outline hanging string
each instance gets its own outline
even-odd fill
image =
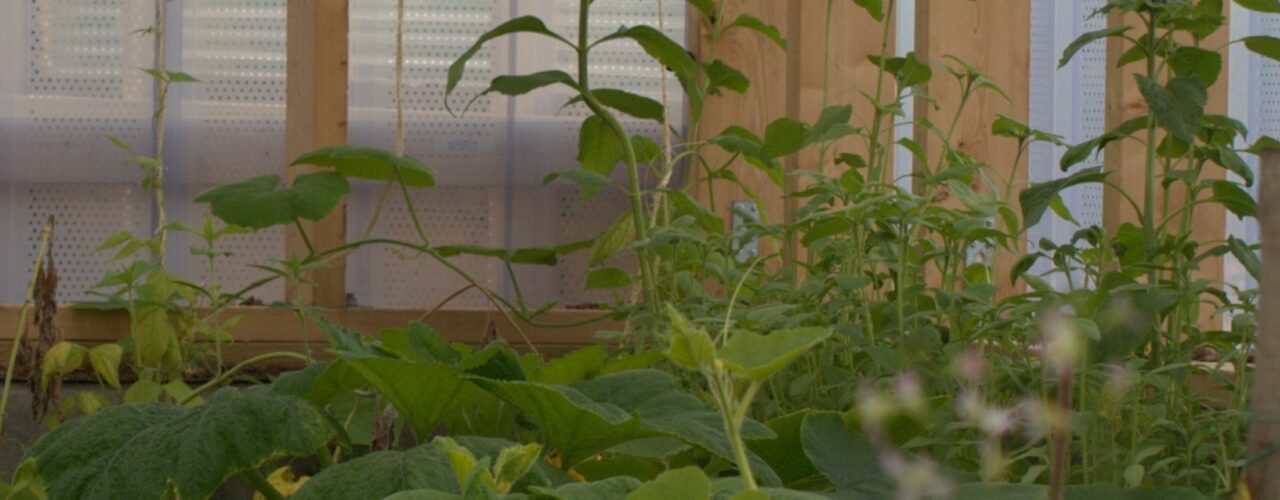
[[[395,152],[397,156],[403,156],[405,152],[405,129],[403,111],[403,72],[404,60],[403,41],[405,10],[405,0],[398,0],[397,11],[395,66],[395,84],[396,120],[396,147]]]

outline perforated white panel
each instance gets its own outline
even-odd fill
[[[123,229],[146,230],[150,223],[150,202],[135,185],[139,172],[122,164],[126,156],[106,139],[107,134],[118,136],[144,152],[149,150],[150,78],[136,68],[150,66],[151,49],[145,39],[129,33],[151,23],[150,3],[115,0],[33,0],[21,2],[6,2],[0,22],[0,59],[7,68],[0,75],[0,303],[22,300],[39,228],[49,214],[56,215],[58,226],[54,254],[63,278],[59,292],[60,300],[87,299],[85,292],[110,266],[106,256],[93,251],[105,236]]]
[[[196,194],[215,185],[260,175],[281,173],[287,161],[284,155],[286,0],[186,0],[170,11],[172,61],[202,82],[171,86],[169,131],[166,159],[169,163],[169,188],[174,195],[170,210],[174,219],[199,228],[206,207],[189,202]],[[235,291],[264,276],[263,271],[248,266],[283,257],[284,231],[277,228],[256,233],[231,236],[218,241],[216,249],[231,254],[216,261],[216,281],[226,291]],[[199,282],[207,279],[205,257],[190,254],[189,247],[202,244],[190,236],[174,235],[169,248],[171,266],[181,274]],[[249,293],[253,297],[268,303],[283,298],[284,284],[277,282]]]
[[[621,191],[610,191],[583,201],[576,189],[560,189],[558,198],[557,221],[560,242],[578,241],[591,238],[606,230],[613,221],[629,209],[629,198]],[[584,286],[588,270],[588,255],[584,252],[567,257],[558,267],[560,298],[563,304],[570,307],[597,304],[608,304],[616,302],[613,292],[606,290],[585,291]],[[609,260],[606,265],[628,269],[635,269],[635,259],[626,257],[633,254],[625,253]]]
[[[1032,5],[1032,39],[1030,123],[1033,127],[1062,135],[1068,143],[1079,143],[1105,132],[1105,87],[1106,53],[1105,42],[1100,40],[1084,47],[1068,66],[1058,69],[1058,61],[1067,45],[1083,33],[1105,28],[1106,18],[1092,15],[1106,0],[1083,0],[1070,2],[1035,0]],[[1101,189],[1094,184],[1069,189],[1063,193],[1063,199],[1075,218],[1084,226],[1100,224],[1102,214]],[[1041,182],[1071,174],[1060,170],[1058,163],[1063,150],[1045,145],[1037,145],[1032,148],[1029,158],[1029,176],[1032,182]],[[1045,237],[1064,243],[1078,228],[1072,224],[1049,214],[1030,234],[1032,244]],[[1101,155],[1073,168],[1078,169],[1102,165]]]

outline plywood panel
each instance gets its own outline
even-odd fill
[[[1028,184],[1026,163],[1015,168],[1017,145],[1014,140],[990,135],[991,125],[1000,113],[1028,123],[1030,66],[1030,2],[1023,0],[988,0],[980,2],[960,2],[952,0],[918,0],[916,16],[916,52],[921,59],[942,62],[945,56],[955,56],[975,67],[1002,88],[1008,96],[1008,100],[991,91],[978,91],[968,103],[964,114],[955,126],[952,142],[955,147],[987,165],[988,176],[999,186],[1012,176],[1014,185],[1010,202],[1016,204],[1017,193]],[[924,91],[937,102],[937,107],[920,98],[915,105],[916,119],[925,119],[946,130],[960,105],[961,85],[946,72],[936,70]],[[1021,253],[999,252],[996,263],[996,276],[1005,295],[1014,291],[1006,277]],[[933,169],[943,147],[942,142],[922,127],[917,127],[916,139],[921,142]],[[1019,241],[1016,248],[1023,249],[1026,241]],[[982,185],[975,183],[974,189],[985,190]],[[959,204],[957,200],[947,200],[943,203]],[[916,170],[921,172],[923,165],[917,165]]]

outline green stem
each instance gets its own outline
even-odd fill
[[[300,220],[295,219],[294,223],[305,245],[308,250],[308,256],[312,256],[316,254],[316,250],[307,234],[305,229]]]
[[[14,371],[22,341],[27,325],[27,315],[34,297],[35,287],[40,271],[44,266],[44,260],[48,253],[52,229],[51,219],[42,230],[35,261],[30,278],[26,298],[20,311],[18,325],[11,346],[10,354],[6,368],[2,394],[0,394],[0,436],[4,435],[4,418],[7,413],[7,407]],[[36,376],[34,373],[28,376]]]
[[[188,403],[201,395],[214,389],[231,379],[235,375],[248,366],[271,359],[284,358],[307,362],[309,358],[301,354],[290,352],[273,352],[259,355],[248,359],[239,363],[218,376],[195,389],[189,394],[177,402],[178,405],[183,405]]]
[[[254,486],[263,496],[269,500],[283,500],[286,498],[255,468],[249,468],[240,472],[240,475]]]
[[[591,91],[589,84],[589,57],[588,28],[590,1],[581,1],[579,9],[578,73],[578,82],[583,99],[590,109],[605,122],[618,138],[623,146],[625,163],[627,171],[632,215],[636,239],[644,245],[649,239],[642,189],[640,185],[637,161],[635,151],[629,136],[616,117],[601,104]],[[638,260],[640,264],[644,298],[649,307],[657,307],[659,300],[656,283],[648,251],[642,247],[637,249]]]
[[[1141,213],[1146,255],[1150,256],[1154,255],[1156,244],[1155,224],[1154,224],[1156,192],[1155,181],[1155,170],[1157,158],[1157,122],[1153,117],[1148,121],[1146,145],[1144,177],[1144,214]],[[1154,12],[1150,18],[1144,18],[1147,30],[1147,78],[1155,79],[1157,74],[1155,16]],[[1157,367],[1161,364],[1162,357],[1161,351],[1162,339],[1157,334],[1152,341],[1152,358]],[[1148,284],[1153,286],[1159,283],[1159,271],[1153,266],[1148,273]]]

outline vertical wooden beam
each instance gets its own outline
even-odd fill
[[[981,71],[1007,93],[1009,100],[992,91],[980,90],[971,98],[955,129],[952,142],[958,149],[987,164],[987,175],[998,185],[1012,176],[1014,185],[1010,201],[1017,213],[1017,193],[1027,186],[1027,169],[1025,157],[1022,165],[1014,167],[1018,144],[1012,139],[991,136],[991,125],[1001,113],[1024,123],[1029,122],[1030,78],[1030,2],[1023,0],[987,0],[980,2],[961,2],[953,0],[916,0],[916,53],[922,60],[944,62],[943,57],[949,55],[957,57]],[[926,85],[925,93],[937,102],[937,106],[923,98],[917,100],[915,107],[916,119],[928,121],[946,130],[959,107],[962,89],[957,81],[947,73],[935,70],[931,81]],[[1003,252],[994,264],[1002,295],[1015,291],[1007,278],[1026,245],[1024,239],[1017,244],[1018,252]],[[924,148],[927,158],[937,159],[943,146],[940,140],[922,126],[917,126],[915,136]],[[985,186],[975,182],[972,188],[985,192]],[[943,203],[958,203],[958,200],[947,200]],[[917,164],[918,172],[924,166]]]
[[[1148,113],[1147,104],[1137,86],[1135,75],[1145,73],[1144,65],[1135,63],[1121,68],[1115,67],[1119,58],[1133,46],[1127,39],[1107,38],[1107,80],[1106,129],[1110,130],[1127,121]],[[1109,174],[1109,179],[1122,188],[1141,205],[1145,190],[1145,168],[1146,146],[1142,143],[1128,140],[1110,142],[1104,153],[1104,168]],[[1192,238],[1202,244],[1226,238],[1226,210],[1220,204],[1204,204],[1196,207],[1192,219]],[[1121,225],[1127,223],[1140,224],[1139,216],[1117,190],[1107,188],[1103,196],[1103,225],[1110,234],[1116,234]],[[1229,98],[1229,63],[1227,51],[1222,50],[1223,64],[1219,80],[1209,88],[1206,113],[1224,115],[1228,114]],[[1222,257],[1211,257],[1201,262],[1197,277],[1219,283],[1224,277],[1224,263]],[[1136,15],[1113,12],[1108,19],[1108,27],[1128,26],[1141,27],[1143,22]],[[1199,326],[1206,330],[1221,330],[1221,318],[1214,318],[1212,305],[1206,304],[1201,309]],[[1229,40],[1229,26],[1224,24],[1218,31],[1203,41],[1202,46],[1212,49],[1225,46]],[[1177,185],[1168,192],[1168,210],[1174,210],[1188,202],[1186,190]],[[1204,179],[1226,179],[1225,169],[1209,164],[1201,174]],[[1159,177],[1156,182],[1156,221],[1165,216],[1163,194]],[[1229,20],[1231,5],[1226,3],[1224,14]]]
[[[830,56],[826,61],[827,2],[820,0],[747,0],[742,2],[726,2],[723,18],[729,21],[746,12],[782,29],[790,45],[785,52],[757,33],[745,30],[735,30],[721,40],[716,56],[742,71],[752,81],[749,91],[742,95],[728,92],[708,98],[699,135],[701,139],[712,137],[730,125],[741,125],[761,136],[769,122],[785,116],[812,123],[824,107],[824,81],[829,81],[825,104],[830,105],[853,104],[855,126],[869,125],[872,107],[862,93],[874,94],[879,69],[866,58],[870,55],[879,55],[884,41],[881,26],[860,7],[846,0],[832,1],[830,21],[832,25]],[[763,199],[761,210],[774,223],[789,217],[796,211],[795,200],[783,199],[783,192],[758,170],[740,160],[730,168]],[[825,164],[820,165],[818,148],[814,147],[785,159],[784,165],[789,171],[802,168],[831,170],[834,166],[833,158],[842,153],[865,153],[863,141],[848,137],[829,148]],[[725,182],[717,182],[713,201],[704,182],[695,187],[695,194],[720,214],[728,216],[733,201],[747,199],[744,191]],[[704,21],[694,28],[699,34],[692,43],[695,51],[705,51],[708,40],[707,27]],[[708,161],[717,165],[730,156],[709,148]],[[787,176],[786,192],[799,188],[797,177]],[[892,33],[888,41],[890,56],[895,51]],[[894,90],[890,80],[885,91],[888,96]]]
[[[1251,498],[1280,498],[1280,454],[1273,449],[1280,443],[1280,338],[1274,334],[1280,327],[1280,268],[1264,266],[1262,270],[1257,335],[1255,342],[1253,377],[1250,402],[1252,414],[1249,441],[1249,456],[1262,457],[1246,471]],[[1272,150],[1264,153],[1259,174],[1259,222],[1263,262],[1280,262],[1280,173],[1280,150]]]
[[[287,0],[287,47],[286,156],[291,159],[319,147],[347,143],[348,32],[348,0]],[[307,277],[315,286],[301,288],[290,298],[321,307],[338,308],[345,306],[345,262],[340,258],[329,263],[327,267],[310,272]],[[320,221],[302,223],[315,248],[329,248],[345,243],[346,205],[345,199],[329,216]],[[286,238],[286,255],[306,255],[308,251],[302,235],[296,228],[289,228]],[[288,168],[289,181],[308,170],[302,167]]]
[[[714,56],[744,73],[751,82],[746,94],[727,92],[707,98],[697,139],[704,140],[715,136],[731,125],[739,125],[761,136],[769,123],[788,114],[789,95],[791,91],[788,67],[788,53],[760,34],[750,30],[736,29],[730,31],[719,40]],[[727,24],[745,12],[782,29],[787,31],[798,2],[773,0],[723,1],[724,11],[715,14]],[[783,191],[771,182],[767,175],[739,159],[730,167],[737,176],[758,195],[761,201],[760,211],[772,222],[778,222],[785,212]],[[733,202],[751,199],[743,189],[724,181],[697,181],[692,188],[696,197],[728,220]],[[699,18],[695,36],[690,47],[702,61],[709,57],[710,29],[707,20]],[[705,158],[710,165],[719,167],[732,156],[713,146],[705,149]],[[690,173],[694,179],[704,178],[707,173],[697,166]]]

